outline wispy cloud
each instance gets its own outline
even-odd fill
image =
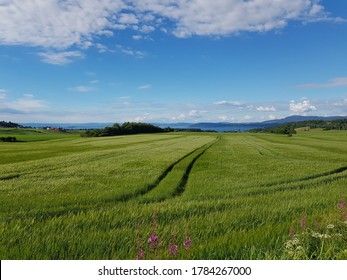
[[[225,106],[243,106],[244,104],[242,102],[238,101],[217,101],[219,102],[215,102],[214,105]]]
[[[74,58],[80,58],[78,59],[84,58],[84,55],[79,51],[56,52],[49,51],[51,52],[43,52],[39,53],[39,57],[40,56],[42,61],[46,63],[57,65],[64,65],[72,62]]]
[[[341,107],[345,107],[347,111],[347,99],[341,99],[343,100],[339,100],[333,103],[334,106]]]
[[[249,121],[253,119],[253,116],[249,115],[245,115],[244,117],[243,115],[243,120],[245,121]]]
[[[7,91],[3,89],[0,89],[0,99],[5,99],[6,97],[6,95]]]
[[[133,35],[132,38],[137,41],[142,39],[144,37],[141,35]]]
[[[94,88],[87,86],[80,85],[80,86],[73,87],[69,88],[69,90],[81,93],[87,93],[95,90]]]
[[[265,106],[260,106],[255,110],[262,112],[275,112],[276,110],[276,108],[272,106],[269,107]]]
[[[324,88],[328,88],[343,87],[347,87],[347,77],[338,77],[330,80],[326,83],[310,83],[298,85],[295,87],[305,89]]]
[[[217,118],[218,121],[227,122],[231,122],[235,121],[235,117],[234,117],[223,115],[219,116]]]
[[[116,46],[120,52],[129,56],[130,56],[141,59],[145,57],[146,55],[146,53],[142,51],[135,50],[129,47],[125,47],[121,45],[116,45]]]
[[[113,52],[108,48],[108,47],[102,44],[98,43],[94,45],[96,46],[95,47],[98,49],[99,53]]]
[[[149,89],[153,86],[150,84],[145,84],[138,87],[139,90],[144,90]]]
[[[34,95],[30,94],[26,94],[19,98],[13,101],[8,101],[6,95],[2,95],[2,98],[0,98],[0,107],[1,111],[10,112],[14,113],[15,114],[25,114],[37,112],[41,111],[47,108],[48,105],[46,101],[40,99],[36,99]]]
[[[252,110],[254,106],[251,104],[247,104],[243,102],[235,100],[233,101],[234,100],[228,101],[225,100],[221,101],[215,102],[211,105],[226,109],[227,110]]]

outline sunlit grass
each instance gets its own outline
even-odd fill
[[[76,135],[62,136],[56,134],[43,141],[32,141],[20,143],[0,143],[0,259],[135,259],[141,249],[145,252],[143,258],[206,259],[345,259],[346,231],[335,233],[342,234],[342,239],[330,240],[326,243],[322,254],[301,255],[288,253],[286,243],[293,238],[291,231],[294,225],[298,235],[302,216],[311,226],[317,219],[323,228],[314,231],[324,235],[327,224],[336,222],[338,210],[340,222],[344,223],[344,217],[337,208],[337,203],[346,201],[347,167],[347,132],[312,131],[299,133],[291,137],[279,135],[257,134],[171,133],[99,138],[80,138]],[[154,233],[158,236],[158,249],[155,255],[147,240]],[[188,252],[184,250],[184,242],[189,238],[191,245]],[[184,188],[177,192],[185,175]],[[320,244],[313,248],[322,248]]]

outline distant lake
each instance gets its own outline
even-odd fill
[[[220,132],[229,131],[245,131],[256,128],[262,128],[276,125],[277,124],[255,123],[157,123],[153,124],[163,128],[168,127],[179,129],[179,128],[186,129],[192,128],[193,129],[200,129],[205,131],[208,130],[212,130]],[[66,129],[98,129],[114,125],[111,123],[82,123],[78,124],[70,123],[23,123],[20,125],[35,127],[60,127]]]

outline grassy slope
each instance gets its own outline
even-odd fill
[[[193,241],[192,250],[188,253],[181,252],[178,258],[219,259],[285,258],[283,244],[288,238],[288,230],[294,222],[297,228],[302,215],[308,218],[308,223],[318,220],[322,222],[335,212],[337,201],[346,198],[346,171],[338,169],[347,165],[345,161],[347,152],[346,132],[313,132],[298,133],[295,137],[261,134],[222,134],[219,142],[216,134],[174,134],[140,135],[104,138],[82,138],[72,135],[47,134],[36,138],[30,134],[27,139],[33,140],[48,137],[47,141],[20,143],[0,143],[1,160],[0,189],[0,258],[47,259],[133,259],[140,248],[146,249],[147,258],[168,258],[168,246],[171,240],[181,245],[184,238],[189,236]],[[146,241],[152,232],[158,233],[161,249],[147,249]]]

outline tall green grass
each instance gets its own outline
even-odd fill
[[[347,200],[347,163],[347,132],[309,131],[289,137],[280,135],[258,134],[171,133],[99,138],[80,138],[75,135],[61,137],[57,134],[46,140],[17,143],[0,143],[0,259],[134,259],[142,250],[146,259],[166,258],[185,259],[347,259],[346,231],[335,228],[340,239],[332,239],[322,248],[319,242],[313,248],[307,231],[303,231],[300,222],[304,217],[311,229],[315,223],[321,226],[314,229],[322,234],[327,225],[331,223],[344,225],[347,215],[341,203]],[[288,254],[288,242],[303,234],[300,241],[304,250],[323,250],[322,254]],[[155,233],[158,237],[156,248],[148,242],[148,238]],[[170,254],[170,245],[178,245],[177,254]],[[187,251],[182,244],[189,239],[192,243]]]

